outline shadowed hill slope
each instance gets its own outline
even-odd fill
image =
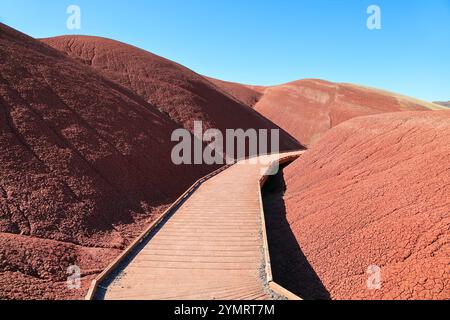
[[[245,85],[237,83],[229,82],[215,79],[207,77],[204,77],[213,83],[218,87],[246,105],[252,107],[260,100],[263,95],[265,89],[264,87]]]
[[[411,112],[362,117],[350,120],[331,130],[301,158],[285,170],[286,192],[284,198],[288,221],[305,257],[333,299],[450,299],[450,197],[450,111]],[[381,267],[381,290],[368,290],[366,283],[369,276],[366,272],[371,264]],[[297,284],[306,288],[308,283]]]
[[[202,76],[178,64],[138,48],[122,43],[104,38],[81,36],[64,36],[53,38],[40,40],[93,67],[112,80],[128,88],[162,111],[179,124],[189,130],[193,129],[193,121],[203,121],[205,129],[210,128],[216,128],[225,133],[225,129],[277,129],[277,126],[231,95],[224,92],[217,86]],[[297,149],[301,147],[297,141],[281,130],[280,135],[281,150]]]
[[[171,133],[180,126],[130,91],[105,78],[92,69],[41,43],[0,23],[0,258],[0,298],[15,297],[19,289],[16,281],[30,283],[20,293],[36,290],[43,283],[49,287],[46,294],[53,295],[52,281],[61,280],[61,270],[72,264],[87,265],[77,252],[94,252],[86,247],[108,248],[96,250],[97,264],[88,262],[90,272],[104,266],[116,252],[110,248],[123,248],[133,236],[143,228],[143,222],[159,211],[159,206],[167,204],[184,191],[196,179],[207,173],[208,168],[200,166],[190,167],[176,166],[171,163]],[[30,251],[39,247],[49,247],[46,257]],[[83,275],[90,274],[84,268]],[[55,284],[55,293],[60,289]]]

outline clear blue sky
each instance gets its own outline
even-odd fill
[[[254,84],[269,85],[282,83],[302,78],[320,78],[333,81],[357,83],[386,89],[428,100],[450,100],[450,0],[208,0],[70,0],[0,0],[0,21],[35,37],[46,37],[74,33],[108,37],[132,44],[180,63],[202,74],[226,80]],[[82,29],[74,32],[66,28],[66,8],[71,4],[79,5],[82,13]],[[372,4],[378,4],[382,11],[382,29],[375,31],[367,30],[367,7]]]

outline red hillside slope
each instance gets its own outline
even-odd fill
[[[260,100],[262,96],[265,89],[264,87],[252,86],[236,83],[219,80],[207,77],[204,77],[213,83],[225,92],[229,94],[246,105],[252,107]]]
[[[65,280],[67,265],[78,264],[85,276],[99,271],[117,252],[110,248],[122,248],[143,226],[142,222],[158,212],[158,207],[171,201],[180,194],[197,178],[207,173],[207,168],[198,166],[188,168],[171,165],[171,134],[178,126],[165,115],[128,90],[103,77],[92,69],[41,43],[0,23],[0,283],[0,298],[23,297],[45,298],[59,296],[64,285],[57,282]],[[60,298],[83,295],[83,291],[64,293]],[[46,294],[41,295],[43,286]]]
[[[244,100],[247,96],[238,93],[251,91],[260,93],[254,106],[256,110],[292,135],[304,145],[311,145],[321,137],[329,129],[349,119],[360,116],[399,111],[413,111],[435,109],[443,109],[434,104],[376,89],[367,88],[354,85],[333,83],[321,80],[300,80],[294,82],[272,87],[250,87],[238,84],[221,85],[221,87],[229,92]],[[221,82],[216,80],[219,86]]]
[[[302,252],[324,287],[333,299],[450,299],[450,143],[450,111],[430,111],[428,112],[400,113],[362,117],[348,121],[331,130],[301,158],[285,170],[286,193],[284,197],[288,221]],[[366,272],[371,264],[381,267],[381,290],[368,290],[366,283],[369,276]],[[307,296],[312,293],[307,281],[290,282],[295,287]],[[290,264],[284,267],[290,271],[296,263],[290,260]]]
[[[224,92],[217,86],[205,78],[178,64],[148,52],[126,44],[104,38],[80,36],[64,36],[54,38],[42,39],[42,41],[74,58],[80,59],[85,63],[93,67],[112,80],[130,89],[163,112],[168,114],[172,119],[189,130],[193,129],[193,121],[203,121],[205,128],[217,128],[224,133],[226,129],[234,129],[238,128],[247,129],[277,129],[277,126],[231,95]],[[298,142],[282,130],[280,135],[281,150],[300,149]]]

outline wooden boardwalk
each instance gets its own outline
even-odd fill
[[[269,299],[274,297],[268,288],[264,270],[265,231],[261,216],[260,181],[268,167],[268,163],[298,156],[300,152],[258,157],[258,161],[242,161],[207,180],[192,192],[186,200],[137,247],[132,250],[124,261],[106,278],[97,285],[95,299],[181,300],[198,299],[204,300],[225,299],[236,300]]]

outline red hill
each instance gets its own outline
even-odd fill
[[[254,107],[255,105],[261,98],[265,89],[264,87],[256,86],[243,85],[238,83],[229,82],[206,77],[210,81],[227,93],[234,97],[234,98],[251,107]]]
[[[315,277],[334,299],[450,299],[450,260],[449,255],[450,195],[450,112],[441,111],[418,113],[402,113],[362,117],[348,121],[331,130],[303,156],[284,171],[287,190],[284,198],[286,205],[287,218],[304,258],[296,257],[304,262],[289,261],[285,268],[287,274],[292,274],[294,269],[307,260],[317,276],[302,281],[289,279],[289,285],[305,295],[315,297],[318,286],[308,287],[308,281]],[[368,277],[367,270],[371,264],[381,267],[381,290],[368,290],[366,284]]]
[[[67,266],[77,263],[85,276],[97,272],[118,252],[112,248],[123,248],[144,226],[143,222],[158,213],[161,206],[167,204],[180,194],[197,178],[207,173],[208,168],[199,166],[189,168],[171,165],[171,133],[178,125],[134,93],[100,75],[93,69],[70,58],[66,55],[0,23],[0,267],[0,298],[27,297],[53,297],[66,298],[68,293],[60,296],[64,284],[57,284],[64,279]],[[45,296],[40,296],[43,287],[47,288]],[[85,293],[80,291],[74,295]]]
[[[193,128],[193,121],[203,121],[205,128],[217,128],[224,133],[226,129],[277,129],[278,127],[232,95],[224,92],[221,88],[200,75],[176,63],[135,47],[109,39],[83,36],[64,36],[41,40],[46,43],[72,57],[80,60],[96,69],[110,79],[128,88],[162,111],[179,124],[190,130]],[[281,130],[280,135],[281,150],[297,149],[301,147],[297,141]]]
[[[256,110],[292,135],[304,145],[310,145],[319,140],[322,135],[333,127],[349,119],[360,116],[401,111],[414,111],[436,109],[443,109],[435,104],[376,89],[367,88],[350,84],[342,84],[319,80],[301,80],[277,86],[263,87],[248,86],[234,83],[225,83],[215,80],[218,85],[242,101],[258,101],[252,104]]]

